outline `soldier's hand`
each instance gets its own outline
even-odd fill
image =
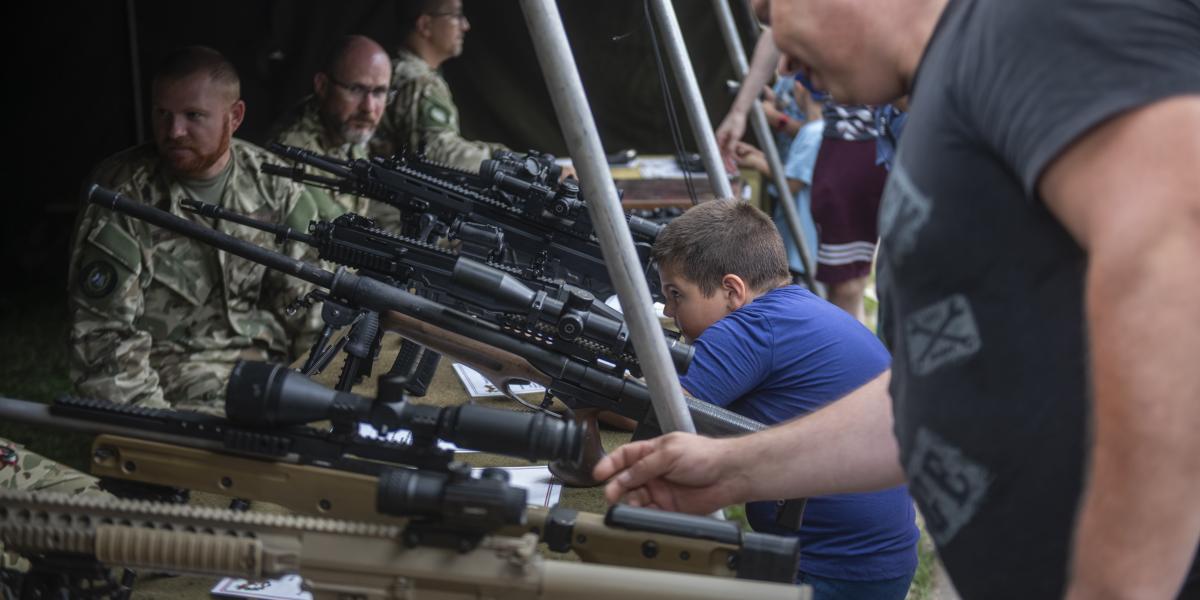
[[[697,514],[706,514],[738,501],[737,491],[748,488],[740,479],[742,470],[734,466],[731,453],[726,450],[727,441],[676,432],[648,440],[627,444],[604,457],[594,469],[593,476],[598,480],[611,479],[605,487],[605,498],[612,503],[622,501],[632,505]]]

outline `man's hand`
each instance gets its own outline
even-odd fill
[[[735,109],[730,111],[722,121],[715,132],[716,142],[721,152],[727,171],[734,174],[737,170],[735,148],[745,133],[746,121],[746,113]]]
[[[735,164],[739,167],[751,168],[763,174],[769,174],[769,167],[764,153],[756,147],[744,142],[737,142],[734,147],[733,155]]]
[[[887,391],[891,371],[887,371],[843,398],[811,414],[749,435],[718,439],[675,433],[622,446],[600,461],[592,473],[596,480],[612,479],[605,488],[607,500],[704,515],[724,506],[754,500],[803,497],[883,489],[902,483],[904,474],[899,463],[899,449],[892,432],[891,401]]]
[[[733,492],[746,488],[738,476],[740,470],[733,467],[736,453],[731,451],[729,441],[702,437],[690,434],[673,433],[663,436],[622,446],[602,459],[594,469],[593,476],[598,480],[612,479],[604,489],[608,502],[623,501],[631,505],[697,514],[706,514],[741,500]]]
[[[1086,298],[1093,397],[1092,439],[1084,495],[1076,525],[1068,598],[1172,598],[1177,594],[1200,538],[1200,375],[1195,367],[1200,351],[1200,329],[1196,327],[1200,297],[1200,177],[1200,95],[1162,100],[1102,123],[1064,151],[1044,172],[1038,187],[1048,207],[1088,253]]]

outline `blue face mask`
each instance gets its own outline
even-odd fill
[[[796,72],[794,75],[795,80],[801,84],[812,96],[813,100],[817,102],[823,102],[829,98],[829,93],[819,90],[817,90],[810,80],[801,72]]]

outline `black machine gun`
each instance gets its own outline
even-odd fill
[[[652,414],[649,392],[645,385],[536,341],[523,334],[413,294],[373,278],[356,275],[342,268],[334,273],[272,251],[133,200],[94,185],[87,192],[88,201],[190,237],[218,249],[264,265],[328,290],[329,295],[348,305],[379,312],[382,328],[394,330],[415,342],[451,356],[477,370],[499,388],[504,389],[515,379],[539,383],[573,410],[573,417],[585,425],[584,459],[573,464],[555,463],[556,475],[575,485],[595,484],[590,471],[603,452],[596,431],[595,416],[598,411],[609,410],[646,425]],[[698,432],[721,437],[763,429],[760,423],[694,398],[685,398]]]
[[[484,263],[459,256],[446,249],[377,228],[372,220],[348,212],[331,222],[313,221],[307,234],[235,213],[214,205],[186,200],[182,207],[211,218],[226,220],[272,233],[280,241],[295,240],[317,248],[319,258],[352,268],[364,275],[405,288],[414,289],[421,295],[531,337],[544,345],[592,364],[606,367],[619,376],[627,371],[640,377],[640,367],[634,355],[629,333],[621,314],[582,289],[498,263]],[[672,359],[679,372],[686,372],[693,352],[691,346],[679,340],[677,333],[664,331]],[[367,324],[361,331],[370,331],[378,327]],[[346,307],[338,307],[338,314],[346,314]],[[309,357],[323,355],[315,350]]]
[[[324,171],[330,175],[314,175],[299,167],[263,165],[264,172],[342,192],[360,195],[397,208],[402,213],[402,234],[427,242],[441,235],[453,240],[486,234],[491,237],[490,256],[476,257],[520,266],[536,275],[563,281],[605,297],[614,291],[601,250],[586,215],[586,206],[578,196],[578,186],[569,180],[553,188],[517,177],[501,168],[489,172],[490,180],[480,179],[488,188],[439,177],[445,168],[400,155],[392,158],[377,157],[347,161],[321,155],[299,148],[271,143],[269,149],[284,158]],[[662,226],[636,217],[628,217],[637,252],[648,275],[650,267],[650,245]],[[509,191],[504,195],[491,193],[491,185]]]

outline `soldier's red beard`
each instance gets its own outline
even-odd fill
[[[173,141],[168,141],[163,149],[165,159],[171,171],[179,176],[187,178],[198,178],[219,161],[229,149],[231,143],[232,125],[230,121],[226,120],[223,125],[217,149],[210,153],[205,153],[188,139]],[[184,154],[172,154],[165,151],[178,149],[189,150]]]

